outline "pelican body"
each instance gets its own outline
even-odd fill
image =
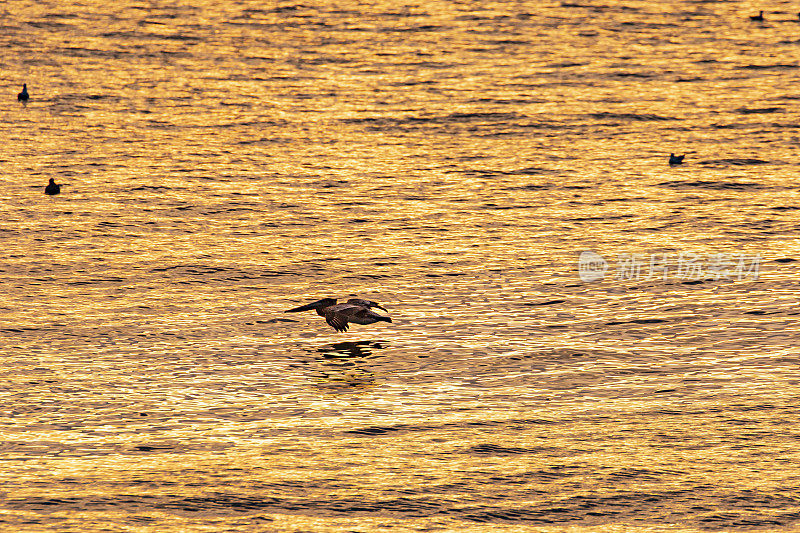
[[[371,324],[382,321],[392,323],[391,317],[376,313],[370,309],[374,307],[388,312],[385,308],[373,301],[358,298],[350,299],[345,303],[337,303],[337,299],[331,298],[325,298],[284,312],[299,312],[311,310],[316,310],[317,314],[325,318],[326,322],[338,332],[348,331],[349,323],[362,324]]]
[[[18,101],[23,102],[27,102],[29,99],[29,95],[26,84],[23,84],[23,88],[21,92],[17,94]]]

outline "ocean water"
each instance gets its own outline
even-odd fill
[[[9,2],[2,5],[0,204],[0,392],[0,531],[543,532],[791,531],[800,529],[800,355],[797,348],[800,100],[800,7],[789,2],[631,1],[217,2],[117,1]],[[314,313],[284,314],[285,310],[320,298],[356,296],[381,302],[394,320],[337,333]],[[57,197],[42,194],[49,177],[63,186]],[[24,82],[32,97],[24,105],[14,98]],[[686,154],[684,165],[668,166],[669,153]],[[765,22],[748,19],[765,8]]]

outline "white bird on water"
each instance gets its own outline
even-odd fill
[[[311,310],[316,310],[317,314],[325,318],[326,322],[338,332],[348,331],[349,323],[362,324],[371,324],[382,321],[392,323],[391,317],[376,313],[370,309],[374,307],[388,312],[384,307],[373,301],[356,298],[350,299],[345,303],[337,304],[337,299],[331,298],[325,298],[308,304],[285,311],[286,312],[299,312]]]

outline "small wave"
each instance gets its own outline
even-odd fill
[[[443,124],[457,122],[490,121],[507,121],[518,120],[528,118],[527,115],[511,112],[484,112],[462,113],[457,112],[441,116],[408,116],[400,118],[374,117],[352,118],[342,119],[341,122],[349,124],[378,124],[387,125],[426,124],[430,123],[437,124]]]
[[[552,305],[564,303],[568,300],[558,299],[556,300],[550,300],[543,302],[538,302],[526,303],[522,305],[529,306],[537,306]]]
[[[761,65],[750,64],[748,65],[740,66],[739,69],[748,70],[765,70],[776,69],[780,70],[793,69],[799,68],[797,64],[783,64]]]
[[[646,79],[655,77],[655,75],[649,73],[627,72],[618,72],[611,74],[612,77],[633,78],[639,78]]]
[[[400,28],[384,28],[383,31],[389,33],[387,32],[406,33],[427,32],[431,32],[440,31],[446,29],[444,26],[431,25],[419,25]]]
[[[650,324],[663,323],[669,321],[665,319],[634,319],[627,321],[616,321],[606,322],[606,325],[611,325],[632,324]]]
[[[561,174],[563,171],[537,167],[527,167],[525,168],[509,171],[504,172],[504,174],[511,175],[546,175]]]
[[[526,185],[513,187],[509,187],[507,190],[513,191],[514,190],[519,190],[536,191],[545,190],[553,188],[553,185],[549,184],[540,184],[542,185],[534,184],[530,184]]]
[[[544,65],[549,68],[567,68],[580,66],[584,66],[590,64],[587,62],[581,62],[566,61],[562,62]]]
[[[771,163],[770,161],[752,158],[723,158],[725,159],[720,159],[700,161],[698,164],[705,165],[730,165],[739,166],[754,165],[767,164]]]
[[[599,112],[601,113],[592,113],[587,116],[598,119],[614,119],[621,120],[644,121],[659,121],[676,120],[671,117],[666,117],[654,114],[645,114],[623,113]]]
[[[516,455],[533,453],[537,451],[537,449],[533,449],[512,447],[507,447],[494,444],[479,444],[468,449],[467,453],[475,455]]]
[[[357,435],[371,436],[384,435],[395,432],[400,431],[407,428],[403,426],[389,426],[385,427],[375,426],[370,427],[362,428],[346,431],[345,433]]]
[[[677,189],[684,188],[699,188],[719,190],[740,190],[765,188],[762,184],[751,182],[738,182],[697,180],[699,181],[670,181],[660,183],[657,185]]]
[[[742,107],[735,110],[734,111],[740,114],[761,114],[781,112],[783,111],[783,108],[776,107],[762,108],[750,108]]]

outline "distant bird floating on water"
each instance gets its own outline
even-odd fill
[[[673,153],[671,153],[669,159],[669,165],[673,166],[682,164],[685,156],[685,154],[678,156],[677,156]]]
[[[55,183],[53,178],[50,178],[48,184],[45,188],[45,194],[52,195],[56,195],[60,193],[60,189],[61,187],[60,185]]]
[[[18,101],[23,102],[27,102],[29,99],[29,95],[26,84],[23,84],[23,88],[21,92],[17,94]]]
[[[316,310],[317,314],[325,318],[326,322],[338,332],[348,331],[349,326],[348,322],[367,325],[382,321],[392,323],[391,318],[377,313],[371,310],[372,306],[388,312],[385,308],[373,301],[358,298],[350,299],[345,303],[337,304],[337,299],[331,298],[325,298],[296,308],[290,309],[284,312],[299,312],[311,310]]]
[[[764,21],[763,11],[761,11],[760,10],[759,15],[750,16],[750,20],[753,21]]]

